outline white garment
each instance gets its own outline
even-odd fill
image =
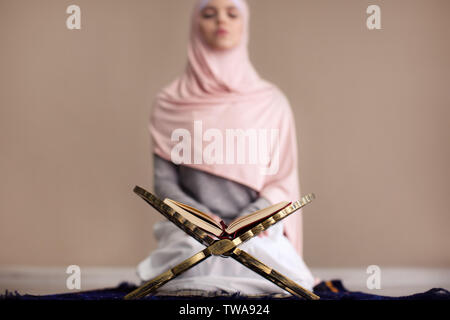
[[[167,283],[157,290],[161,292],[174,291],[180,289],[194,289],[211,291],[224,290],[231,293],[238,292],[249,295],[271,293],[288,293],[253,271],[231,258],[225,258],[218,256],[211,256],[197,265]],[[283,234],[283,220],[268,229],[268,236],[264,237],[256,236],[238,247],[262,262],[308,290],[312,290],[314,279],[310,271],[287,238]],[[147,281],[171,268],[205,248],[204,246],[167,220],[154,224],[154,233],[159,246],[144,260],[137,266],[137,273],[141,280]]]

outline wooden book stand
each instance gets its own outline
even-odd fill
[[[281,274],[275,270],[267,266],[249,254],[237,247],[288,216],[312,201],[316,196],[312,193],[307,195],[289,205],[289,206],[263,221],[233,240],[227,239],[218,240],[214,239],[208,234],[186,219],[154,195],[137,185],[133,191],[182,230],[207,247],[206,248],[172,268],[150,280],[135,290],[125,296],[124,299],[134,299],[141,298],[156,290],[168,282],[189,269],[200,263],[212,255],[221,256],[225,258],[231,257],[242,264],[293,295],[302,298],[310,300],[317,300],[319,297]]]

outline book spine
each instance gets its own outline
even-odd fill
[[[222,219],[220,222],[220,224],[222,229],[222,233],[217,237],[220,239],[231,239],[230,234],[229,234],[225,231],[227,227],[227,226],[223,221]]]

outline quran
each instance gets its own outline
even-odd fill
[[[294,202],[283,202],[247,215],[248,220],[241,220],[235,219],[233,229],[231,223],[229,227],[223,223],[218,223],[210,216],[186,205],[167,198],[162,200],[139,186],[135,186],[134,192],[165,217],[188,235],[207,247],[173,267],[146,282],[136,289],[125,296],[126,300],[141,298],[152,293],[165,284],[212,256],[230,257],[284,290],[300,298],[315,300],[321,298],[314,294],[265,264],[238,247],[267,229],[311,202],[316,197],[313,193],[305,195],[301,199]],[[206,232],[201,228],[183,216],[181,212],[192,219],[201,219],[204,229],[211,225],[210,232]],[[225,236],[227,231],[229,236],[234,238],[224,238],[217,240],[210,236],[211,231],[213,235]],[[242,229],[242,234],[235,234]]]
[[[221,239],[233,239],[262,221],[277,213],[292,203],[288,201],[283,201],[265,208],[237,218],[227,225],[223,220],[219,222],[213,219],[210,215],[188,205],[168,198],[165,198],[163,202],[169,206],[187,220],[203,230]]]

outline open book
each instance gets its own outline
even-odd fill
[[[239,217],[234,220],[227,226],[223,221],[217,222],[208,214],[180,202],[167,198],[162,201],[189,221],[203,230],[216,236],[220,239],[233,239],[242,233],[250,229],[258,223],[275,214],[286,207],[292,202],[284,201],[254,212],[244,216]]]

